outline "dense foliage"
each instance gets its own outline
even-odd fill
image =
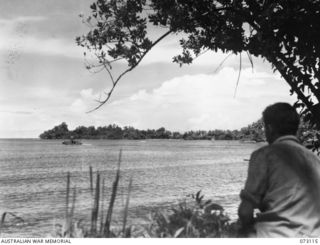
[[[133,127],[124,127],[122,128],[114,124],[112,125],[100,127],[88,126],[90,127],[80,126],[73,130],[69,130],[67,124],[64,122],[42,133],[39,137],[43,139],[107,139],[111,140],[116,139],[140,140],[149,139],[172,139],[195,140],[240,140],[246,142],[258,142],[265,141],[265,138],[262,119],[261,119],[239,130],[222,130],[218,129],[206,131],[205,130],[189,131],[182,133],[176,131],[172,132],[162,127],[158,129],[154,129],[140,130]],[[303,120],[303,117],[298,132],[298,137],[303,144],[314,151],[320,152],[320,135],[313,125]]]
[[[66,123],[64,122],[59,125],[55,126],[53,129],[43,132],[39,137],[42,139],[66,139],[70,138],[70,132]]]
[[[239,130],[212,130],[206,131],[202,130],[194,131],[189,131],[184,133],[176,132],[172,132],[162,127],[156,130],[153,129],[143,130],[136,129],[132,127],[126,127],[122,128],[116,125],[112,125],[96,128],[93,126],[86,127],[84,126],[80,126],[73,130],[68,130],[68,126],[65,122],[51,129],[44,132],[40,135],[40,139],[68,139],[71,137],[75,139],[128,139],[132,140],[147,139],[173,139],[196,140],[240,140],[263,141],[264,139],[261,120],[258,121]]]
[[[106,69],[110,76],[112,86],[106,97],[101,99],[98,108],[108,101],[115,87],[123,75],[135,68],[145,56],[157,43],[171,34],[183,33],[184,37],[179,41],[182,48],[182,54],[175,56],[172,61],[182,64],[189,64],[197,57],[208,50],[215,51],[219,50],[240,55],[239,67],[241,71],[241,54],[247,54],[252,64],[251,55],[262,58],[271,63],[274,69],[278,71],[289,85],[292,93],[296,94],[298,99],[295,105],[305,115],[304,119],[320,127],[320,57],[320,4],[319,0],[305,0],[301,1],[291,0],[244,0],[240,1],[232,0],[199,0],[195,1],[187,0],[147,0],[96,0],[91,6],[92,13],[88,18],[84,18],[84,22],[90,26],[91,32],[76,39],[78,45],[85,47],[97,59],[97,64],[88,64],[87,69]],[[124,59],[128,65],[128,69],[115,78],[112,73],[113,62]],[[151,25],[159,27],[159,37],[153,40]]]
[[[237,237],[240,226],[238,223],[231,223],[229,217],[225,213],[223,207],[209,200],[205,200],[203,196],[199,190],[195,195],[191,195],[192,200],[191,202],[186,200],[179,203],[176,207],[172,206],[168,212],[156,211],[152,217],[152,222],[148,225],[143,234],[147,234],[148,237],[173,238],[210,238],[233,237]]]

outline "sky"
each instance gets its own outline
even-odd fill
[[[98,110],[91,113],[85,113],[97,106],[95,100],[111,86],[106,72],[93,74],[86,70],[83,55],[84,49],[76,45],[75,38],[90,31],[82,22],[79,14],[88,15],[91,0],[0,0],[0,138],[36,138],[43,132],[65,121],[71,130],[79,126],[101,126],[116,124],[122,127],[131,126],[141,129],[156,129],[162,127],[174,131],[225,129],[239,129],[259,119],[264,108],[268,105],[279,101],[293,103],[296,97],[289,95],[289,87],[278,73],[273,72],[269,63],[255,57],[253,69],[247,56],[243,55],[242,70],[236,95],[234,97],[239,69],[239,56],[231,55],[219,69],[219,65],[228,54],[208,52],[196,60],[192,65],[180,67],[172,62],[172,57],[180,53],[177,36],[173,35],[164,40],[149,53],[138,67],[123,78],[118,85],[109,102]],[[115,64],[114,69],[120,71],[126,68],[124,63]],[[160,34],[159,30],[152,29],[153,38]]]

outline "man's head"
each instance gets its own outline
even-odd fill
[[[263,119],[265,126],[265,132],[268,143],[271,144],[278,138],[285,135],[296,135],[299,125],[299,116],[295,109],[291,105],[287,103],[276,103],[269,106],[263,111]]]

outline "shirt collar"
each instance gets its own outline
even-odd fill
[[[285,141],[294,141],[298,143],[299,143],[299,141],[296,136],[290,135],[284,135],[286,136],[282,136],[276,139],[273,143],[275,143]]]

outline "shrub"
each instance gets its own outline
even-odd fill
[[[170,212],[166,213],[162,211],[158,211],[153,214],[150,225],[145,228],[144,237],[158,237],[162,238],[166,237],[171,238],[206,238],[237,237],[237,223],[230,223],[230,219],[225,213],[223,207],[218,204],[214,203],[210,200],[204,200],[204,197],[199,190],[195,195],[191,195],[192,200],[189,202],[185,201],[178,204],[177,207],[172,207]]]

